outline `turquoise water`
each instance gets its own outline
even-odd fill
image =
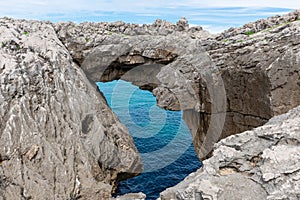
[[[188,128],[183,120],[181,111],[166,111],[156,106],[156,100],[152,93],[148,91],[142,90],[128,82],[120,80],[106,83],[96,83],[106,98],[109,105],[118,116],[122,123],[126,125],[141,155],[144,166],[144,172],[140,175],[134,178],[121,182],[115,195],[121,195],[126,193],[141,192],[145,193],[148,199],[155,199],[159,197],[159,193],[168,187],[174,186],[182,180],[189,174],[197,170],[201,165],[193,148],[191,135]]]

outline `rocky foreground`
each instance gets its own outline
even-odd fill
[[[203,167],[196,172],[191,174],[183,181],[177,185],[161,193],[161,200],[178,199],[204,199],[211,200],[215,199],[226,200],[236,200],[241,199],[245,200],[268,199],[272,200],[279,199],[291,199],[295,200],[300,199],[300,106],[287,113],[273,118],[263,126],[243,133],[227,137],[215,145],[213,156],[203,162]]]
[[[178,185],[161,193],[161,199],[278,199],[299,199],[299,159],[299,113],[300,97],[300,11],[295,11],[287,15],[274,17],[247,24],[240,28],[230,29],[220,34],[213,35],[199,27],[189,27],[185,18],[174,24],[159,20],[151,25],[142,26],[120,22],[112,23],[59,23],[19,20],[6,18],[0,19],[0,82],[0,199],[109,199],[116,186],[118,181],[134,176],[142,172],[142,162],[130,134],[110,109],[102,95],[95,86],[95,81],[111,81],[117,79],[130,81],[144,89],[150,90],[156,96],[158,105],[164,109],[175,110],[183,110],[185,120],[191,131],[196,152],[201,159],[210,157],[214,144],[222,138],[229,137],[216,144],[213,156],[204,162],[204,167]],[[145,198],[142,194],[129,194],[122,199]],[[272,117],[292,110],[287,114],[272,118]],[[262,125],[267,124],[251,131],[246,131]]]

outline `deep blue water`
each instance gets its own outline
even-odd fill
[[[121,195],[127,193],[142,192],[146,194],[148,199],[155,199],[159,197],[159,193],[168,187],[174,186],[182,180],[189,174],[199,169],[201,163],[198,159],[194,150],[192,142],[192,138],[188,128],[183,120],[181,111],[166,111],[156,106],[156,100],[152,93],[148,91],[142,90],[128,82],[120,80],[106,83],[96,83],[106,98],[109,105],[118,116],[122,123],[126,125],[141,155],[144,166],[144,172],[139,176],[120,182],[118,189],[115,195]]]

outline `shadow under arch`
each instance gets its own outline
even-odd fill
[[[120,79],[128,81],[138,86],[142,89],[150,90],[156,97],[158,106],[168,110],[180,110],[184,111],[183,118],[190,129],[193,139],[194,146],[197,154],[200,159],[205,158],[212,150],[214,145],[220,138],[225,121],[226,113],[226,94],[221,74],[199,42],[186,37],[179,38],[174,36],[167,36],[163,38],[159,38],[151,36],[137,36],[120,40],[119,44],[106,44],[100,45],[92,50],[85,58],[81,65],[81,67],[90,81],[94,83],[110,81]]]

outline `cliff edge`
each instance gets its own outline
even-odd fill
[[[234,200],[240,199],[247,200],[252,200],[273,199],[271,200],[287,199],[296,200],[300,198],[300,114],[300,107],[297,107],[285,114],[274,117],[265,125],[243,133],[227,137],[216,144],[214,150],[213,156],[203,162],[203,167],[196,172],[191,174],[183,181],[177,185],[162,192],[160,200],[179,199],[190,199],[225,200],[229,199]]]
[[[1,83],[0,90],[0,199],[108,199],[115,187],[118,180],[134,176],[142,172],[142,165],[140,156],[126,127],[120,123],[118,119],[107,105],[105,100],[97,90],[88,80],[78,65],[74,62],[68,51],[58,38],[52,24],[44,22],[4,19],[0,19],[1,46],[0,51],[0,79]]]
[[[233,28],[216,35],[211,34],[199,27],[189,27],[187,20],[183,18],[174,24],[158,19],[153,25],[137,25],[120,22],[110,23],[56,23],[10,19],[6,18],[0,19],[0,82],[0,199],[108,199],[119,181],[140,174],[143,168],[141,160],[131,136],[108,106],[103,96],[96,87],[95,82],[123,79],[150,91],[156,96],[158,106],[170,110],[183,110],[184,118],[192,133],[195,149],[200,159],[210,157],[215,143],[223,138],[261,126],[274,116],[293,110],[288,114],[274,118],[264,126],[236,136],[232,136],[218,143],[213,157],[204,162],[204,173],[198,172],[188,178],[180,185],[163,193],[161,199],[197,197],[232,199],[226,188],[232,184],[241,183],[235,180],[244,180],[239,186],[239,193],[232,194],[252,196],[242,189],[248,185],[255,187],[259,193],[256,197],[275,199],[285,194],[299,199],[298,187],[299,165],[294,160],[299,161],[299,129],[299,108],[295,108],[300,104],[300,11],[296,10],[284,16],[277,16],[247,24],[240,28]],[[206,184],[209,189],[202,188]],[[279,184],[285,186],[280,189]]]

